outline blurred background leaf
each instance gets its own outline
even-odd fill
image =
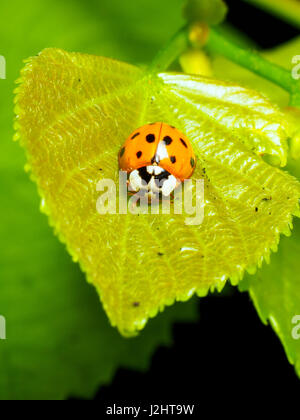
[[[77,265],[72,263],[63,246],[57,241],[48,225],[46,217],[39,213],[39,204],[36,189],[23,170],[25,161],[22,149],[11,141],[13,134],[13,89],[24,59],[38,53],[46,47],[54,46],[72,50],[108,56],[137,63],[149,62],[159,47],[181,24],[181,0],[167,0],[163,3],[157,0],[133,0],[126,2],[115,0],[90,1],[68,0],[62,2],[57,0],[45,1],[30,0],[25,3],[18,0],[12,2],[2,2],[0,8],[1,21],[0,30],[0,54],[6,57],[7,65],[7,80],[0,80],[0,187],[3,197],[1,201],[0,250],[0,314],[7,317],[7,341],[0,341],[0,399],[64,398],[70,396],[91,397],[99,385],[108,382],[119,366],[145,369],[156,346],[171,344],[171,326],[175,320],[191,320],[197,317],[195,302],[176,305],[151,322],[141,337],[128,341],[121,338],[115,330],[111,328],[94,291],[86,282]]]
[[[12,127],[13,109],[12,105],[14,83],[23,65],[22,61],[28,57],[38,54],[42,49],[49,47],[58,47],[71,51],[78,51],[111,57],[137,64],[149,63],[160,47],[178,28],[182,23],[181,12],[182,0],[166,0],[162,3],[158,0],[133,0],[126,2],[119,0],[91,0],[87,2],[80,0],[67,0],[63,2],[56,0],[49,0],[41,2],[37,0],[27,0],[26,5],[20,0],[12,2],[1,2],[0,9],[2,21],[0,27],[0,54],[6,57],[7,65],[7,81],[1,81],[0,125],[1,129],[1,151],[9,149],[16,151],[7,139],[12,136]],[[0,164],[11,164],[2,151],[0,160]],[[20,158],[16,158],[16,166],[21,162]]]
[[[226,5],[223,0],[186,0],[183,9],[183,15],[188,22],[204,22],[210,25],[216,25],[222,22],[225,18],[228,10]]]
[[[299,0],[243,0],[249,3],[270,13],[292,24],[296,27],[300,28],[300,5]]]

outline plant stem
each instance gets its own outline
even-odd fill
[[[189,30],[188,26],[185,26],[179,30],[170,40],[165,46],[157,55],[153,61],[150,66],[150,71],[156,72],[160,72],[165,70],[189,47]]]
[[[293,93],[298,84],[292,77],[291,72],[267,60],[257,53],[248,49],[244,49],[229,41],[221,35],[220,35],[216,29],[211,28],[209,38],[205,48],[210,52],[220,54],[224,56],[239,65],[244,67],[265,78],[280,86],[284,89],[291,93]]]
[[[298,80],[293,79],[291,72],[264,58],[259,54],[251,50],[242,48],[222,35],[216,27],[210,27],[209,34],[205,47],[210,53],[216,53],[222,55],[232,61],[283,88],[291,94],[291,104],[300,108],[300,84]],[[158,54],[150,66],[150,71],[155,73],[165,71],[181,54],[187,50],[190,45],[190,32],[192,29],[187,25],[180,29],[167,44]]]
[[[300,4],[298,0],[244,0],[244,1],[252,4],[260,8],[268,11],[274,15],[279,17],[285,20],[296,27],[300,29]]]

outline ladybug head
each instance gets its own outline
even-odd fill
[[[159,166],[155,165],[151,166],[145,166],[138,169],[133,170],[129,175],[129,186],[130,190],[136,192],[140,191],[146,195],[150,197],[154,197],[162,195],[166,197],[170,195],[175,189],[179,185],[180,181],[176,179],[176,177],[165,170]]]

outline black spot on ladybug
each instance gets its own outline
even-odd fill
[[[81,79],[79,77],[78,82],[81,82]]]
[[[125,151],[125,147],[123,147],[120,152],[120,157],[122,157],[124,155]]]
[[[189,148],[188,147],[185,141],[181,138],[180,139],[181,143],[183,144],[185,148]]]
[[[148,134],[146,137],[146,141],[149,143],[153,143],[155,140],[155,135],[153,134]]]
[[[157,164],[161,163],[160,162],[160,160],[158,156],[159,155],[154,155],[152,159],[151,158],[151,163],[152,165],[156,163]]]
[[[140,306],[140,302],[134,302],[133,305],[133,307],[139,307]]]
[[[157,255],[160,256],[164,256],[164,254],[160,252],[159,251]]]
[[[176,162],[176,157],[175,156],[171,156],[170,159],[173,164],[177,163]]]
[[[152,177],[152,175],[147,171],[147,167],[143,167],[138,170],[139,172],[140,177],[146,182],[147,185],[150,181]]]
[[[170,173],[165,170],[164,171],[157,175],[154,176],[155,180],[167,180],[170,175]]]
[[[165,182],[167,181],[169,174],[167,171],[164,171],[163,173],[159,175],[154,177],[154,181],[155,183],[158,188],[162,188],[164,183]]]
[[[142,154],[142,152],[140,151],[136,153],[136,155],[138,159],[141,158]]]
[[[136,138],[136,137],[140,135],[139,131],[138,133],[135,133],[131,138],[132,140]]]
[[[195,164],[195,162],[194,158],[191,158],[190,163],[192,168],[194,168]]]
[[[165,136],[163,140],[167,146],[171,144],[173,140],[172,139],[170,136]]]
[[[258,207],[256,207],[255,210],[255,212],[258,212]]]

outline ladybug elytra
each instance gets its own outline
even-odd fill
[[[119,163],[120,169],[127,172],[129,176],[129,184],[132,191],[143,191],[150,196],[160,194],[168,197],[182,181],[191,177],[196,167],[196,158],[191,145],[186,136],[174,127],[161,122],[151,124],[147,124],[139,128],[132,133],[121,148],[119,154]]]

